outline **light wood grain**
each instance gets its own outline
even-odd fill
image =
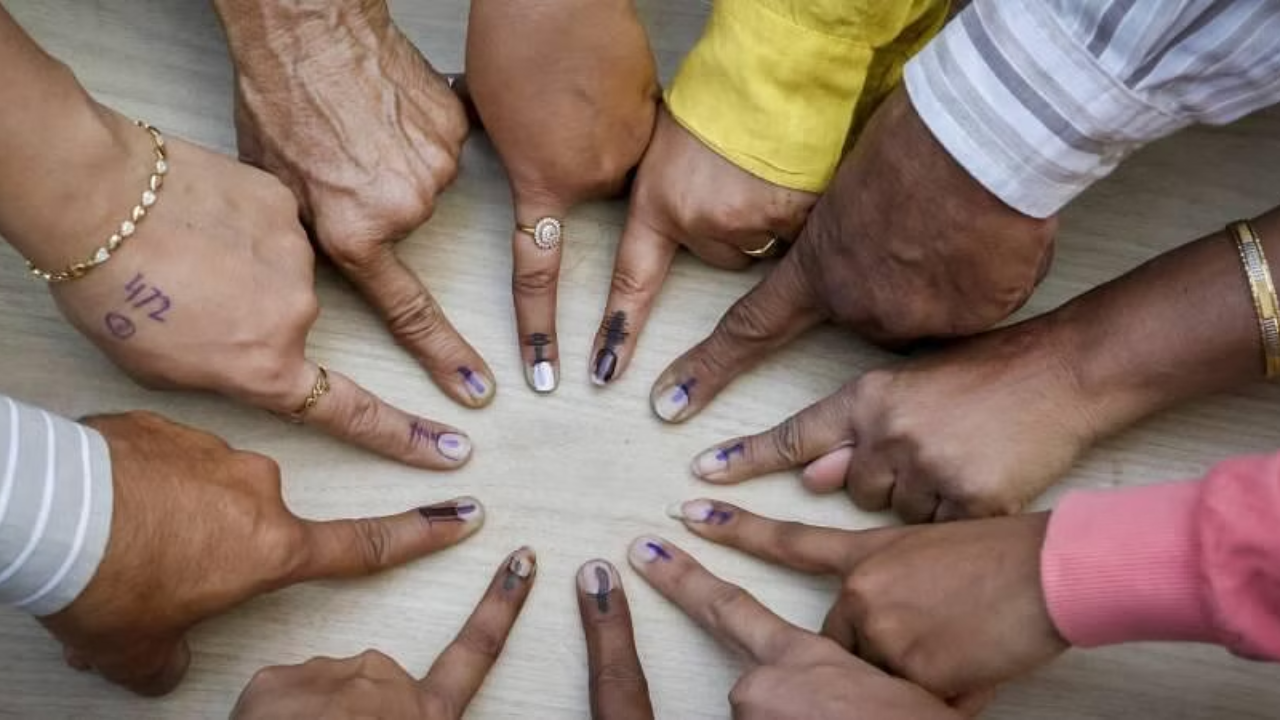
[[[301,514],[318,517],[387,512],[464,493],[480,496],[491,511],[486,529],[462,547],[366,582],[313,584],[260,599],[196,631],[194,664],[186,684],[164,700],[140,700],[62,665],[59,649],[29,618],[0,610],[0,717],[224,718],[243,684],[261,666],[378,647],[414,670],[425,668],[463,620],[503,554],[527,542],[541,553],[539,583],[498,668],[471,709],[470,718],[587,718],[584,650],[574,602],[573,571],[596,554],[624,565],[626,541],[640,532],[664,532],[795,623],[817,627],[830,600],[831,584],[790,574],[691,538],[661,514],[668,502],[707,493],[686,472],[691,454],[719,439],[765,427],[890,358],[834,330],[814,332],[738,383],[702,417],[682,428],[663,427],[647,410],[648,385],[665,364],[697,340],[759,276],[716,273],[685,257],[678,262],[627,378],[605,393],[589,386],[586,357],[604,299],[624,207],[616,203],[585,207],[574,213],[561,288],[560,331],[565,362],[563,387],[553,397],[535,397],[521,382],[509,294],[509,199],[500,165],[483,136],[468,143],[461,177],[441,202],[435,218],[400,246],[400,253],[423,277],[459,327],[490,362],[502,387],[492,408],[469,412],[445,400],[330,268],[318,274],[323,313],[310,340],[311,354],[350,374],[394,403],[466,428],[479,445],[475,462],[455,475],[408,470],[216,398],[147,392],[134,386],[61,321],[44,290],[24,277],[18,256],[0,248],[0,391],[70,414],[146,407],[224,435],[235,445],[268,453],[283,464],[288,502]],[[1027,312],[1040,312],[1179,243],[1274,203],[1280,183],[1280,113],[1267,112],[1221,130],[1194,129],[1150,148],[1080,200],[1067,214],[1053,271]],[[214,15],[203,3],[156,0],[10,0],[4,4],[41,43],[72,66],[100,99],[202,144],[232,152],[230,70]],[[1004,690],[988,718],[1280,718],[1280,686],[1274,666],[1247,663],[1214,648],[1169,645],[1073,653],[1051,668]],[[1067,486],[1131,484],[1192,475],[1222,457],[1280,446],[1280,390],[1254,386],[1166,414],[1098,447],[1075,468]],[[624,568],[655,705],[662,720],[728,717],[727,696],[740,666]],[[776,515],[855,528],[884,523],[888,518],[856,512],[842,497],[809,497],[787,476],[719,490],[716,495]],[[467,4],[459,0],[399,0],[393,9],[406,31],[443,70],[460,66]],[[701,30],[706,2],[651,0],[640,3],[666,78]]]

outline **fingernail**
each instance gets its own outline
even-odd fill
[[[634,541],[629,549],[628,556],[633,565],[647,565],[659,560],[666,562],[674,558],[668,550],[664,541],[652,536],[642,536]]]
[[[465,496],[459,498],[430,505],[418,509],[419,514],[431,524],[440,523],[460,523],[477,526],[484,520],[484,513],[482,505],[473,497]]]
[[[725,447],[713,448],[703,452],[694,459],[692,466],[692,471],[694,475],[705,480],[714,480],[721,479],[728,474],[731,460],[735,457],[745,457],[745,443],[738,442]]]
[[[853,448],[849,446],[841,446],[816,459],[807,465],[801,475],[802,482],[809,486],[815,486],[821,489],[835,489],[842,486],[853,458]]]
[[[592,560],[582,566],[577,575],[577,583],[580,590],[584,595],[594,597],[599,611],[603,613],[609,612],[609,597],[615,588],[619,587],[621,582],[618,573],[611,563],[603,560]]]
[[[526,379],[531,388],[541,394],[553,392],[558,387],[558,374],[554,365],[549,361],[541,361],[526,367]]]
[[[675,503],[667,508],[667,514],[670,518],[696,524],[724,525],[733,518],[733,512],[718,506],[713,501],[704,499],[698,499],[679,503]]]
[[[509,574],[523,580],[529,578],[533,571],[536,564],[536,556],[532,548],[526,546],[519,549],[512,554],[508,562],[507,569]]]
[[[460,462],[468,458],[472,451],[471,441],[464,435],[456,433],[442,433],[437,438],[436,445],[438,452],[443,456],[455,462]]]
[[[691,392],[696,384],[696,379],[691,379],[684,381],[663,389],[655,394],[651,403],[654,412],[663,420],[669,422],[677,422],[688,408],[691,398]]]
[[[464,389],[471,398],[478,403],[487,402],[493,392],[493,383],[482,375],[465,366],[457,367],[457,372],[461,376]]]
[[[617,359],[615,352],[607,348],[603,348],[599,352],[596,357],[591,378],[593,383],[598,386],[603,386],[609,383],[613,378],[616,369]]]

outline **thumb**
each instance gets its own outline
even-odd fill
[[[130,645],[102,657],[95,657],[91,654],[81,656],[106,679],[140,695],[154,697],[165,695],[177,687],[184,677],[190,665],[191,657],[189,645],[183,636],[175,639],[156,639]]]
[[[316,579],[365,576],[406,563],[461,542],[479,529],[483,523],[484,513],[482,505],[472,497],[462,497],[387,517],[336,520],[321,522],[303,521],[305,548],[303,561],[288,582],[293,583]]]

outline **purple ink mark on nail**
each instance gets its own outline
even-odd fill
[[[418,513],[430,523],[437,522],[464,522],[466,516],[475,512],[477,508],[474,504],[469,503],[460,505],[441,505],[419,508]]]
[[[126,340],[133,336],[136,332],[136,326],[130,319],[120,314],[113,312],[108,312],[104,317],[104,323],[109,332],[118,339],[122,340]]]
[[[457,372],[461,375],[465,384],[474,394],[482,396],[487,392],[487,386],[481,377],[466,366],[457,368]]]
[[[673,559],[672,555],[661,545],[655,542],[650,541],[645,543],[646,548],[656,555],[655,556],[664,560],[669,561]]]
[[[726,448],[722,448],[717,451],[715,456],[717,460],[727,465],[732,457],[736,455],[741,456],[745,456],[745,446],[743,442],[739,442]]]
[[[598,610],[602,613],[609,613],[609,595],[612,590],[609,574],[603,567],[596,567],[594,571],[597,579],[598,587],[595,597]]]
[[[719,525],[723,525],[729,522],[733,518],[733,513],[729,511],[719,510],[714,508],[707,514],[705,522],[708,524]]]
[[[461,441],[455,437],[442,437],[440,440],[440,445],[446,449],[452,450],[460,448],[462,445]]]
[[[696,378],[691,378],[675,386],[677,391],[673,396],[673,400],[677,403],[683,404],[691,401],[691,391],[697,384]]]

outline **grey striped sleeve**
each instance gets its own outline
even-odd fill
[[[1280,0],[1175,0],[1140,3],[1133,0],[976,0],[906,67],[905,80],[913,105],[938,140],[972,176],[1012,207],[1036,218],[1052,214],[1146,143],[1194,123],[1222,124],[1280,100]]]
[[[90,582],[104,554],[110,532],[113,498],[110,460],[106,443],[95,430],[0,395],[0,601],[36,615],[50,615],[71,603]]]

